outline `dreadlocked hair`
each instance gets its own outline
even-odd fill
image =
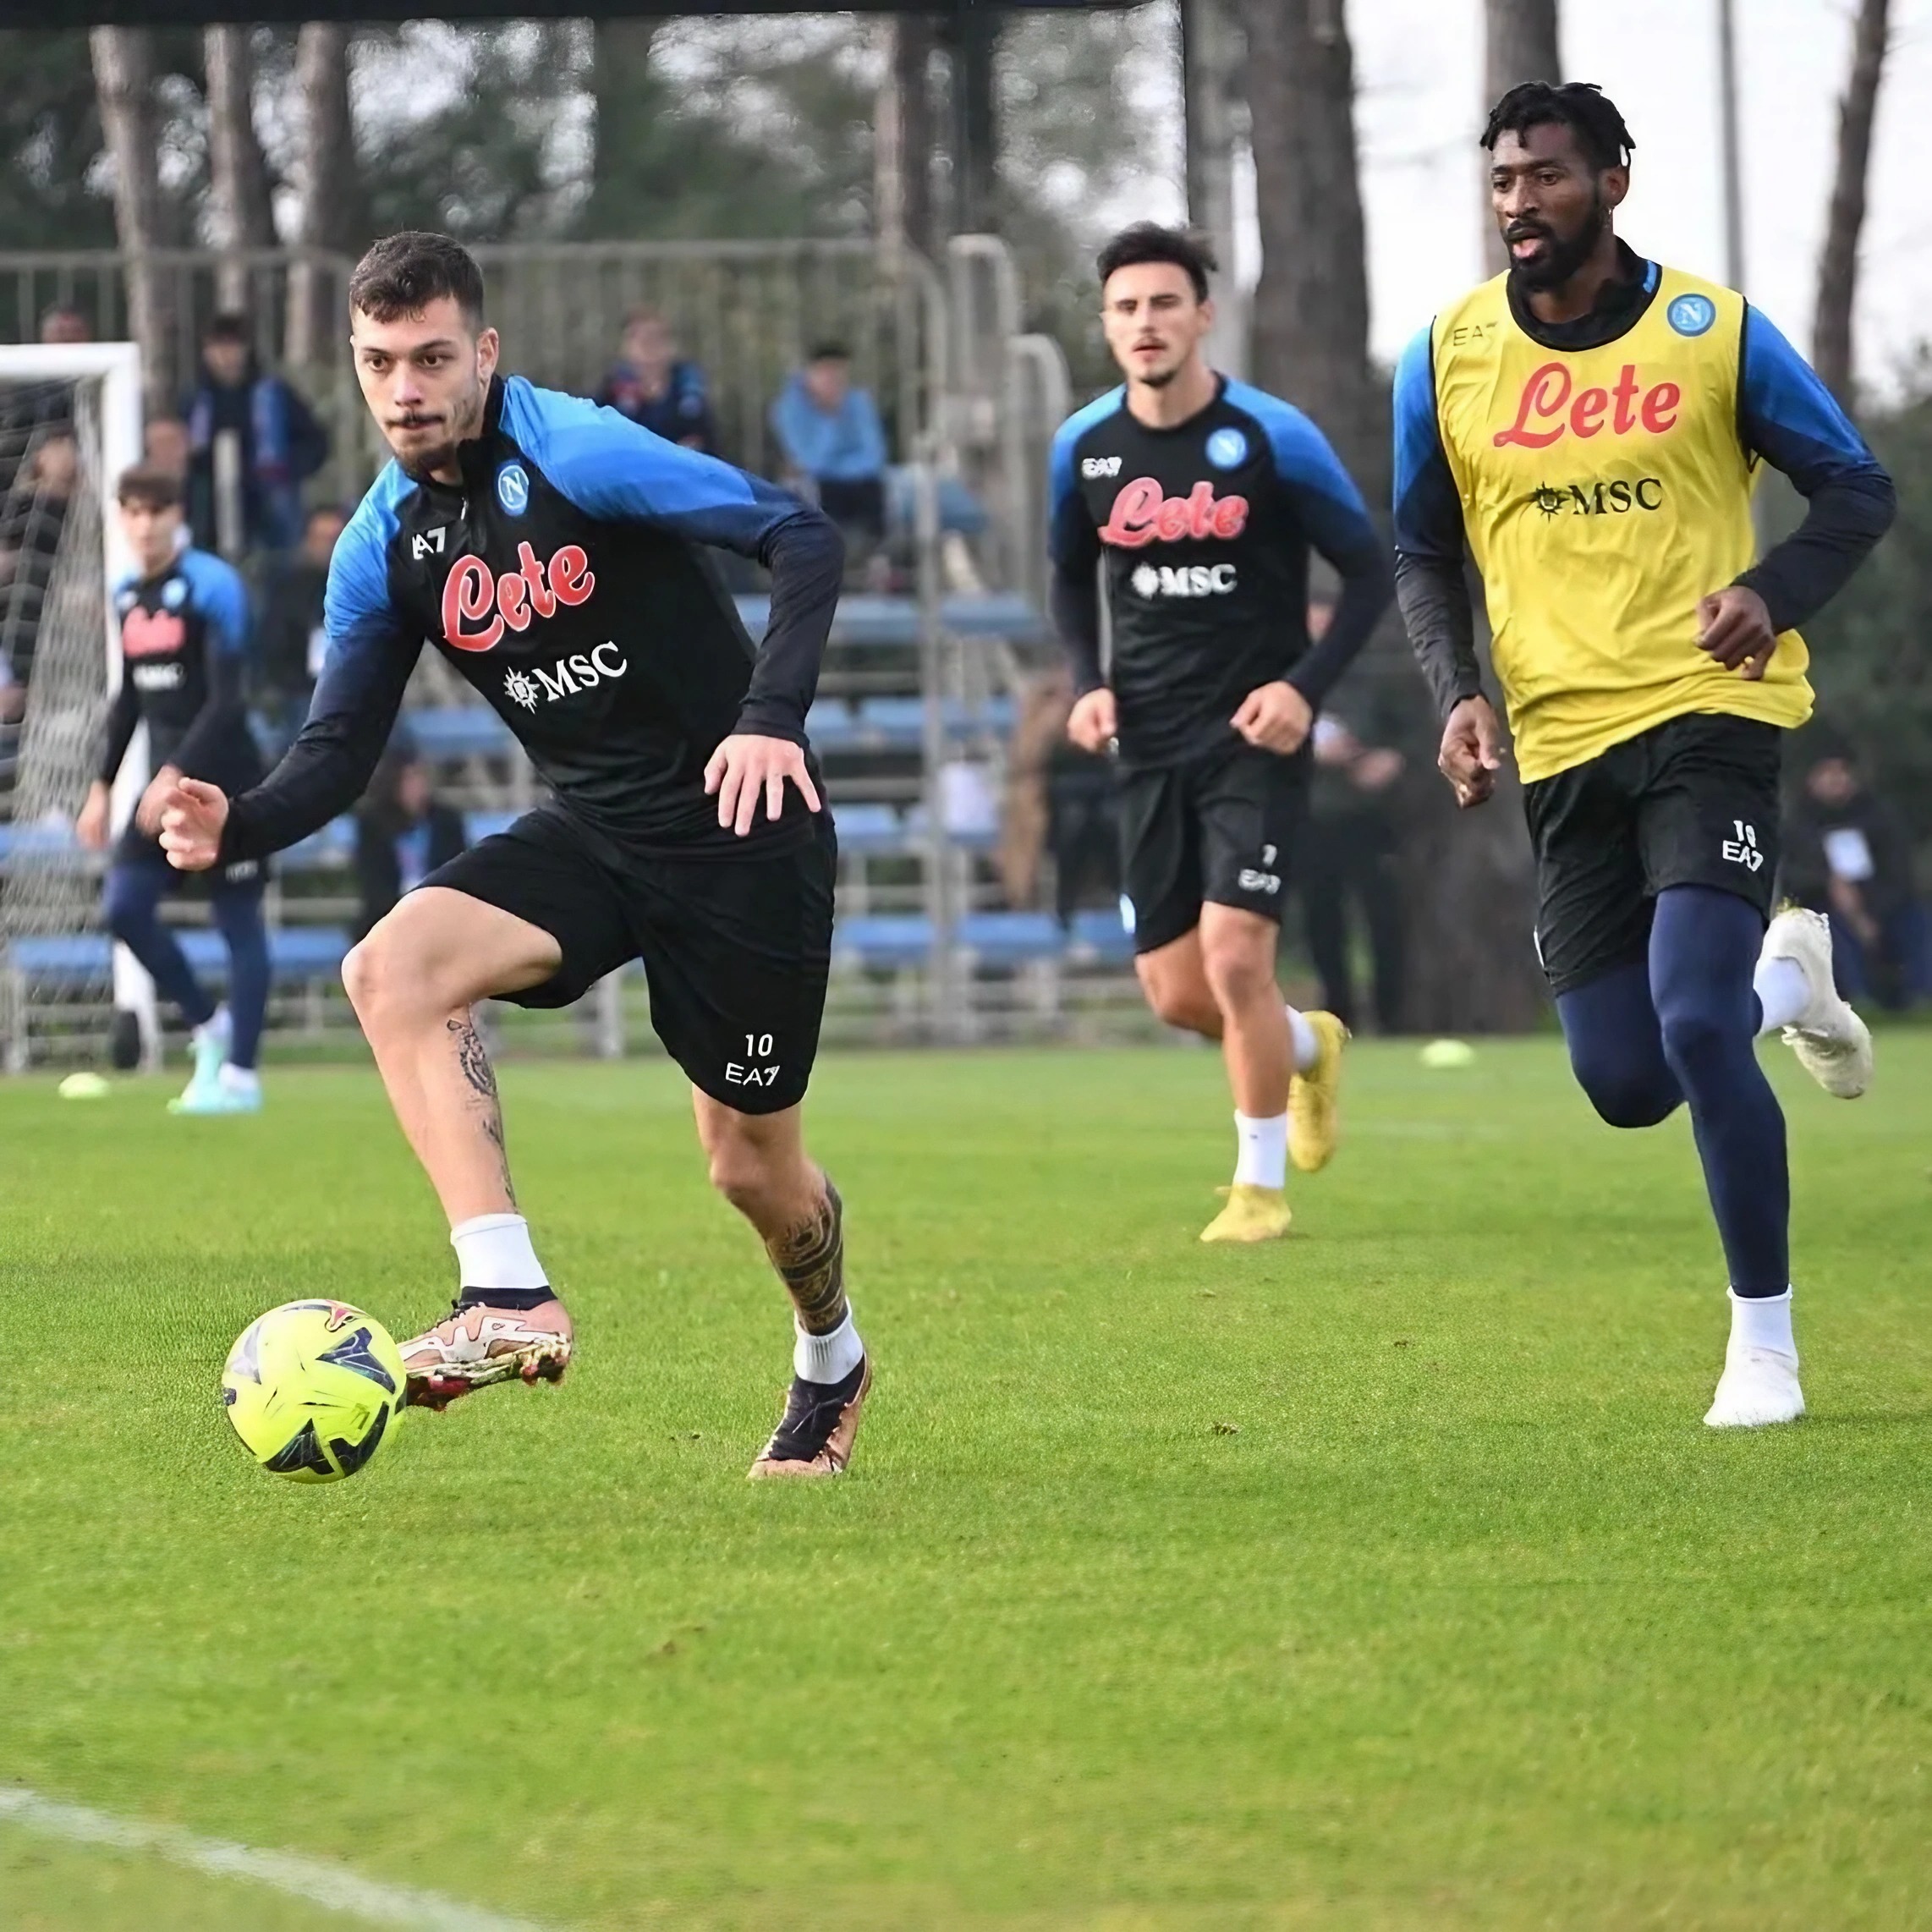
[[[1479,145],[1491,152],[1503,133],[1524,134],[1535,126],[1558,123],[1569,126],[1593,167],[1599,171],[1628,164],[1635,145],[1619,110],[1595,84],[1573,82],[1557,85],[1537,80],[1522,83],[1506,92],[1492,108]]]

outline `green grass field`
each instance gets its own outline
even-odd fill
[[[1357,1053],[1342,1157],[1298,1189],[1298,1236],[1263,1251],[1198,1245],[1232,1153],[1217,1061],[1188,1051],[833,1058],[814,1085],[814,1141],[848,1196],[854,1300],[881,1372],[853,1473],[835,1486],[747,1485],[788,1369],[785,1305],[753,1238],[705,1189],[680,1084],[666,1066],[507,1066],[502,1077],[523,1202],[577,1316],[583,1350],[563,1388],[497,1391],[409,1424],[360,1479],[318,1490],[261,1475],[231,1441],[214,1397],[228,1342],[265,1305],[320,1292],[361,1302],[402,1332],[440,1306],[453,1276],[438,1216],[365,1069],[283,1072],[261,1121],[171,1121],[155,1084],[71,1106],[44,1079],[1,1084],[0,1786],[349,1867],[550,1926],[685,1928],[1886,1928],[1932,1926],[1932,1341],[1926,1298],[1932,1035],[1890,1034],[1869,1100],[1835,1104],[1770,1056],[1792,1120],[1807,1420],[1743,1437],[1702,1429],[1727,1317],[1686,1124],[1620,1136],[1594,1122],[1548,1040],[1489,1046],[1466,1073],[1424,1073],[1410,1046]],[[308,1928],[352,1922],[258,1887],[0,1825],[0,1923],[16,1928]]]

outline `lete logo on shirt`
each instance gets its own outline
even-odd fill
[[[528,628],[534,618],[549,619],[560,606],[575,607],[587,601],[597,584],[585,552],[576,544],[561,546],[545,566],[526,541],[519,546],[519,568],[497,577],[483,560],[471,553],[458,559],[446,581],[440,608],[445,639],[453,649],[474,652],[488,651],[501,640],[506,627],[519,634]]]
[[[185,643],[186,631],[184,618],[169,612],[151,612],[138,605],[123,617],[122,630],[122,647],[124,658],[143,658],[178,651]]]
[[[1155,541],[1233,539],[1244,530],[1249,508],[1246,497],[1232,494],[1217,499],[1211,484],[1205,480],[1195,484],[1187,497],[1166,497],[1162,485],[1153,477],[1141,477],[1125,484],[1114,500],[1107,521],[1097,532],[1101,541],[1121,547],[1142,547]]]
[[[1590,387],[1574,391],[1571,373],[1562,363],[1552,361],[1538,368],[1528,379],[1519,398],[1513,423],[1494,434],[1494,446],[1545,449],[1569,433],[1587,440],[1607,428],[1622,436],[1639,425],[1649,434],[1662,435],[1676,425],[1682,397],[1679,385],[1666,381],[1646,388],[1640,384],[1634,365],[1624,364],[1614,387]]]

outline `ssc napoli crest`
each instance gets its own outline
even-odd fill
[[[520,464],[513,462],[504,465],[497,474],[495,488],[499,502],[505,512],[513,516],[521,515],[529,506],[530,486],[527,473]]]
[[[1688,338],[1699,337],[1710,330],[1716,318],[1716,307],[1709,298],[1699,294],[1687,294],[1672,299],[1666,311],[1666,319],[1675,332]]]
[[[179,610],[186,601],[188,587],[184,580],[177,577],[171,579],[163,589],[162,601],[165,608],[171,611]]]
[[[1206,440],[1205,452],[1207,461],[1219,469],[1235,469],[1247,458],[1249,447],[1247,438],[1241,431],[1231,426],[1225,426],[1213,431]]]

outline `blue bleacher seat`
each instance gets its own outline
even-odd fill
[[[0,863],[48,856],[69,854],[79,848],[72,826],[63,823],[43,825],[0,825]]]
[[[959,946],[980,963],[995,965],[1016,965],[1058,957],[1064,947],[1064,935],[1057,919],[1048,914],[1011,911],[969,914],[959,921],[956,936]]]
[[[520,810],[477,810],[464,814],[464,832],[468,844],[475,845],[486,837],[502,833],[524,815]]]
[[[857,740],[857,725],[849,706],[839,700],[818,699],[810,707],[806,716],[806,733],[815,750],[832,751],[849,749]]]
[[[857,803],[834,807],[836,831],[841,851],[851,853],[879,853],[903,850],[907,843],[905,831],[898,813],[889,804]]]
[[[344,866],[353,862],[356,833],[354,815],[343,815],[277,856],[274,863],[277,869],[284,871],[327,869]]]
[[[932,942],[931,921],[917,914],[857,915],[841,919],[834,928],[832,948],[835,958],[848,959],[867,968],[893,969],[921,965],[930,958]]]
[[[71,935],[23,936],[10,941],[4,954],[8,963],[25,974],[43,983],[80,985],[108,978],[112,965],[112,943],[105,934],[74,934]]]
[[[1105,963],[1125,963],[1134,957],[1133,936],[1116,908],[1096,908],[1077,911],[1073,916],[1068,946],[1075,955]]]
[[[980,640],[999,639],[1027,643],[1043,641],[1047,634],[1039,612],[1018,592],[951,595],[941,600],[941,623],[959,638]],[[910,648],[919,642],[918,601],[911,596],[853,593],[841,599],[831,635],[833,644],[855,648]],[[748,594],[734,600],[740,617],[754,639],[761,637],[768,621],[769,599]]]
[[[112,970],[112,941],[104,932],[22,937],[12,942],[6,952],[8,963],[38,982],[75,985],[108,980]],[[347,932],[337,927],[289,927],[271,931],[269,937],[272,978],[284,984],[334,976],[349,946]],[[225,980],[228,964],[226,949],[219,933],[207,927],[178,930],[183,950],[197,974],[213,980]]]

